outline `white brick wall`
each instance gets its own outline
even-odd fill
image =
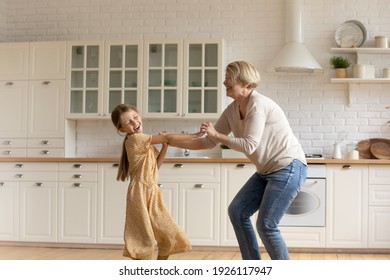
[[[267,65],[284,43],[284,14],[285,0],[102,0],[0,0],[0,9],[7,3],[7,21],[0,20],[0,38],[7,41],[97,39],[123,39],[130,38],[139,39],[162,38],[225,38],[227,46],[227,61],[240,60],[247,60],[254,64],[262,74],[262,84],[259,89],[266,95],[276,100],[285,111],[297,136],[308,153],[323,153],[330,156],[333,143],[338,140],[343,140],[343,144],[371,137],[381,137],[390,138],[390,127],[387,123],[390,118],[390,110],[385,110],[385,106],[390,104],[390,84],[372,84],[352,85],[351,92],[352,105],[348,107],[348,84],[330,84],[329,79],[334,76],[328,62],[331,55],[330,48],[335,46],[334,33],[338,25],[347,20],[354,19],[361,21],[368,29],[368,39],[364,46],[373,46],[373,38],[377,35],[390,35],[390,7],[386,0],[304,0],[304,41],[325,70],[324,74],[307,75],[287,74],[272,75],[264,73]],[[79,156],[112,156],[120,151],[120,139],[112,129],[110,122],[96,122],[84,121],[77,124],[77,152]],[[182,121],[173,123],[168,121],[148,121],[144,126],[152,132],[162,127],[169,131],[177,132],[194,130],[199,126],[199,121]],[[376,75],[381,75],[381,68],[390,66],[390,55],[366,58],[378,64]],[[6,34],[2,36],[2,30],[6,30]],[[353,60],[355,55],[347,55]]]
[[[6,2],[8,1],[4,0],[0,0],[0,42],[6,40],[6,34],[5,36],[6,30],[6,18],[7,20],[6,13],[7,11],[6,8],[7,7]]]

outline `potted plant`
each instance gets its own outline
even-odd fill
[[[330,63],[335,70],[335,74],[336,78],[346,78],[347,76],[347,69],[350,65],[350,63],[347,58],[345,58],[341,56],[334,56],[330,58]]]

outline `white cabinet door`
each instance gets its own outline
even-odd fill
[[[83,243],[96,243],[96,226],[97,198],[96,200],[97,192],[97,182],[59,182],[58,207],[58,242]]]
[[[39,80],[42,79],[65,79],[66,65],[65,61],[66,59],[66,41],[54,41],[50,42],[30,42],[30,52],[29,75],[29,79]]]
[[[19,182],[3,181],[0,177],[0,240],[5,241],[17,241],[19,238]]]
[[[0,80],[7,81],[22,80],[26,80],[28,77],[29,50],[29,42],[24,42],[22,43],[0,43]]]
[[[221,173],[222,173],[221,180],[222,191],[221,192],[221,245],[228,246],[239,246],[234,231],[227,213],[229,204],[237,193],[251,176],[256,172],[254,165],[249,163],[228,163],[222,164]],[[257,215],[256,213],[251,221],[254,221]],[[254,226],[255,229],[255,223]]]
[[[368,166],[364,165],[352,165],[330,164],[327,167],[327,195],[326,199],[327,203],[326,232],[326,247],[341,248],[367,248],[368,194]]]
[[[175,221],[178,222],[178,205],[179,197],[178,199],[179,188],[179,184],[177,183],[162,183],[160,184],[159,184],[161,192],[162,192],[165,204]]]
[[[103,111],[103,78],[104,46],[103,41],[76,41],[67,43],[67,90],[67,108],[66,115],[70,118],[92,118],[107,117]]]
[[[104,103],[104,112],[110,115],[114,107],[122,103],[134,105],[142,116],[142,75],[141,71],[142,67],[142,52],[143,50],[141,41],[110,41],[105,41],[105,58]]]
[[[65,80],[56,80],[46,81],[40,80],[42,81],[29,81],[29,101],[28,138],[55,137],[64,138],[64,112],[65,90]]]
[[[390,248],[390,165],[369,165],[369,204],[368,247],[371,248]]]
[[[34,181],[29,182],[20,182],[20,239],[20,241],[58,242],[57,241],[57,182],[47,181]]]
[[[7,137],[11,140],[18,137],[23,138],[27,136],[27,108],[28,85],[27,81],[14,81],[10,82],[6,81],[0,81],[0,134],[2,138]]]
[[[98,236],[97,243],[118,244],[124,244],[124,239],[123,241],[126,208],[126,199],[128,186],[129,182],[116,181],[118,165],[109,163],[99,163],[98,168]]]
[[[199,182],[197,183],[182,183],[179,187],[179,224],[188,235],[193,245],[219,245],[220,202],[220,183],[207,183]]]

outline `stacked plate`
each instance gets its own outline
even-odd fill
[[[340,25],[336,30],[335,37],[336,43],[338,47],[347,48],[351,48],[360,47],[364,43],[367,38],[367,32],[365,26],[361,22],[354,20],[349,20]]]

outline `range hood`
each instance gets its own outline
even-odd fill
[[[285,0],[286,6],[286,10],[285,14],[286,18],[285,29],[286,35],[285,33],[286,40],[285,45],[279,52],[267,69],[267,72],[279,72],[302,73],[324,72],[322,68],[306,47],[303,41],[303,23],[302,0]]]

